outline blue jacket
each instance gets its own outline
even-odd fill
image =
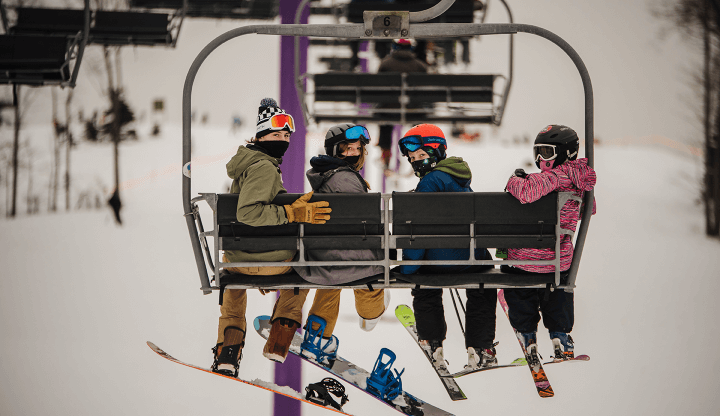
[[[442,161],[430,172],[421,179],[414,192],[473,192],[470,186],[472,177],[469,167],[465,161],[458,157],[449,157]],[[469,260],[469,249],[403,249],[403,260]],[[488,266],[446,265],[430,265],[426,266],[408,265],[401,265],[399,271],[403,274],[413,274],[419,271],[423,273],[457,273],[478,271]],[[475,259],[492,259],[486,248],[475,248]]]

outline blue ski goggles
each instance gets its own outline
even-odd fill
[[[352,142],[359,140],[364,144],[368,144],[370,136],[367,129],[363,126],[357,125],[345,130],[344,134],[346,139],[345,141]]]
[[[403,137],[399,142],[399,147],[403,156],[407,157],[408,153],[416,151],[423,147],[429,147],[435,149],[442,147],[443,149],[447,149],[447,141],[443,138],[434,136],[424,137],[417,135]]]

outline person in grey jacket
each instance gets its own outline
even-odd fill
[[[364,164],[367,152],[365,148],[370,138],[366,128],[352,124],[340,124],[330,128],[326,135],[325,144],[326,154],[310,158],[312,168],[305,173],[315,193],[368,193],[369,185],[358,172]],[[335,285],[355,281],[384,272],[383,266],[294,266],[295,271],[306,281],[326,285]],[[332,334],[338,317],[341,289],[318,289],[313,305],[308,314],[308,320],[313,316],[321,318],[325,323],[323,338],[329,341],[325,353],[332,353],[337,346],[337,340]],[[373,329],[386,309],[390,298],[389,292],[382,290],[354,289],[356,309],[359,316],[359,326],[367,332]],[[308,261],[362,260],[369,261],[382,259],[381,250],[307,250],[306,255]]]

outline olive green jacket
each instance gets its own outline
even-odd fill
[[[235,156],[227,163],[226,167],[228,176],[233,180],[230,191],[239,194],[236,217],[239,222],[252,226],[268,226],[284,224],[288,222],[283,206],[269,204],[279,193],[285,193],[279,168],[279,160],[264,153],[251,144],[246,147],[240,146]],[[253,261],[282,261],[292,257],[296,253],[292,250],[279,250],[259,253],[236,250],[228,250],[224,252],[230,262]]]

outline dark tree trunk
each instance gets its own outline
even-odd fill
[[[71,103],[73,96],[73,90],[70,89],[67,96],[65,109],[66,119],[66,148],[64,184],[65,186],[65,207],[66,211],[70,211],[70,204],[71,196],[70,192],[71,178],[70,171],[71,151],[73,144],[73,138],[70,127],[71,117]]]
[[[11,204],[10,217],[16,217],[17,199],[18,166],[20,126],[20,88],[18,85],[13,85],[13,89],[15,105],[14,120],[14,134],[12,154],[12,162],[13,176],[12,189]]]

